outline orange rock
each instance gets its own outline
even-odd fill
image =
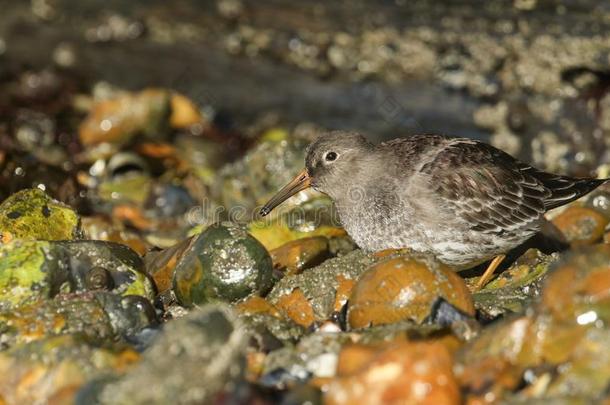
[[[112,215],[117,220],[128,222],[138,229],[143,230],[149,230],[154,227],[154,222],[145,217],[141,209],[135,206],[127,205],[118,205],[114,207],[113,206]]]
[[[275,317],[280,317],[280,313],[278,309],[262,297],[256,296],[252,296],[237,304],[236,308],[240,313],[247,314],[251,314],[266,313],[271,315]]]
[[[553,223],[565,236],[567,240],[572,246],[587,245],[592,244],[602,239],[604,235],[604,231],[610,220],[599,212],[591,208],[573,205],[553,219]]]
[[[174,128],[181,129],[189,127],[196,124],[202,123],[203,118],[197,106],[188,98],[175,92],[171,97],[171,106],[170,125]]]
[[[319,264],[329,257],[329,252],[328,239],[322,235],[313,237],[303,238],[288,242],[270,252],[273,261],[274,267],[288,275],[299,274],[305,269],[310,268]]]
[[[341,349],[338,360],[336,374],[342,376],[351,375],[361,371],[372,361],[379,349],[373,345],[355,344],[348,344]]]
[[[474,306],[472,297],[463,279],[446,266],[425,257],[408,255],[384,261],[373,266],[362,275],[354,287],[349,301],[348,316],[349,325],[353,328],[360,328],[372,325],[387,324],[409,319],[419,322],[423,321],[430,311],[432,304],[439,296],[444,298],[450,303],[468,314],[474,314]]]
[[[173,246],[158,252],[149,252],[144,258],[146,272],[152,277],[159,292],[163,292],[171,288],[174,275],[175,268],[178,262],[191,245],[195,237],[190,237]]]
[[[109,100],[105,100],[95,104],[86,118],[79,127],[79,139],[84,146],[95,145],[102,143],[123,144],[129,141],[135,134],[142,133],[152,136],[158,136],[164,127],[168,125],[168,119],[170,111],[170,97],[168,92],[160,89],[149,89],[136,93],[126,93]]]
[[[460,392],[452,372],[452,358],[444,346],[438,343],[418,342],[401,342],[388,344],[369,359],[364,358],[360,360],[363,364],[359,367],[348,367],[349,374],[340,374],[327,385],[324,396],[325,403],[329,405],[358,404],[424,404],[439,405],[460,403]]]
[[[565,319],[582,324],[586,324],[595,321],[599,317],[608,317],[608,309],[610,305],[610,244],[600,244],[572,252],[556,265],[554,269],[550,274],[545,284],[542,292],[541,309],[548,311],[558,320]],[[594,318],[590,319],[578,317],[590,311]]]
[[[338,275],[336,278],[338,284],[336,290],[335,296],[334,311],[339,313],[343,307],[347,302],[351,294],[353,288],[356,282],[355,280],[347,278],[342,275]]]
[[[315,321],[313,308],[303,293],[299,288],[295,288],[290,294],[280,297],[277,302],[276,307],[288,317],[298,324],[304,327],[308,327]]]

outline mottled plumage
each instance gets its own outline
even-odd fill
[[[566,204],[586,194],[606,181],[595,179],[580,179],[547,173],[517,160],[511,156],[487,144],[464,138],[447,138],[436,135],[419,135],[374,145],[370,143],[361,134],[336,131],[322,136],[308,148],[305,171],[300,180],[330,196],[334,201],[345,229],[361,248],[371,251],[407,247],[417,251],[432,253],[442,261],[457,268],[468,268],[506,252],[524,242],[539,230],[544,213],[548,210]],[[266,213],[290,194],[285,191],[266,208]]]

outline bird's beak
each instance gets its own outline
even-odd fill
[[[305,168],[291,181],[280,190],[261,208],[260,213],[263,217],[267,215],[276,207],[290,197],[301,191],[310,187],[311,185],[311,178]]]

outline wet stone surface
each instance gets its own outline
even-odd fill
[[[259,242],[242,228],[234,224],[228,223],[221,223],[209,227],[198,236],[194,238],[174,270],[173,289],[179,302],[183,305],[188,306],[205,303],[211,301],[221,301],[234,302],[252,293],[266,293],[272,286],[273,281],[272,268],[272,262],[268,252]]]

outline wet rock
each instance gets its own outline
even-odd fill
[[[474,316],[474,308],[472,298],[462,278],[449,268],[425,256],[413,254],[383,261],[369,268],[359,279],[353,289],[349,300],[348,315],[348,321],[351,328],[361,328],[373,325],[391,323],[407,319],[420,323],[429,315],[434,302],[441,296],[450,303],[466,313]]]
[[[152,300],[156,293],[154,285],[149,279],[144,272],[142,260],[138,254],[125,245],[110,242],[98,241],[73,241],[71,242],[59,242],[58,244],[65,252],[69,267],[74,290],[107,290],[120,295],[138,295]]]
[[[342,372],[327,385],[324,390],[325,404],[379,403],[456,404],[461,402],[459,388],[453,376],[451,355],[441,343],[397,342],[399,343],[389,343],[377,350],[365,350],[347,347],[341,351],[339,363]],[[356,360],[347,358],[357,356]],[[350,362],[349,367],[343,364]]]
[[[607,324],[610,315],[610,288],[608,268],[610,249],[607,245],[597,245],[564,254],[560,261],[554,264],[543,287],[540,302],[522,316],[509,318],[487,327],[480,336],[459,352],[457,374],[462,384],[470,394],[470,400],[475,401],[485,398],[513,398],[519,401],[535,398],[548,400],[576,396],[588,402],[594,401],[603,395],[610,381],[610,371],[600,364],[606,364],[609,334]]]
[[[334,210],[331,200],[326,197],[320,197],[304,203],[297,207],[288,210],[271,219],[265,219],[252,222],[248,225],[249,232],[255,237],[269,250],[273,250],[288,242],[309,237],[320,236],[324,236],[330,239],[346,236],[346,232],[341,228],[338,222],[338,216]]]
[[[294,346],[289,346],[270,352],[265,359],[262,383],[268,386],[283,387],[298,381],[307,381],[312,377],[327,378],[335,375],[339,351],[344,343],[350,339],[347,335],[336,333],[323,333],[319,332],[305,336]]]
[[[306,328],[310,326],[315,320],[314,312],[311,304],[299,288],[294,288],[289,294],[281,296],[277,301],[276,306],[277,308],[296,323]]]
[[[565,236],[568,242],[573,246],[589,245],[597,242],[602,239],[606,227],[610,222],[610,218],[591,208],[573,205],[567,209],[553,219],[554,225],[558,227]]]
[[[26,189],[12,195],[0,204],[0,242],[5,243],[15,239],[38,240],[70,240],[80,237],[79,218],[75,211],[69,207],[51,198],[40,189]]]
[[[155,294],[154,286],[142,271],[142,262],[137,254],[124,245],[100,241],[73,241],[57,242],[35,241],[15,241],[0,247],[0,290],[0,310],[7,310],[14,307],[51,298],[61,292],[72,292],[92,290],[105,290],[122,295],[140,295],[152,301]]]
[[[105,143],[120,145],[127,143],[136,135],[142,134],[148,137],[158,137],[164,134],[168,126],[168,120],[171,113],[171,100],[169,92],[157,89],[149,89],[136,93],[125,93],[111,99],[101,101],[95,104],[87,117],[81,124],[79,128],[79,137],[82,144],[87,146]]]
[[[253,296],[237,304],[236,308],[250,333],[254,337],[259,340],[264,340],[264,336],[270,334],[275,338],[281,341],[294,342],[305,334],[306,329],[290,319],[276,307],[263,298],[257,296]]]
[[[344,299],[347,294],[346,290],[350,280],[356,280],[375,261],[374,257],[358,250],[343,256],[327,260],[320,265],[297,275],[287,276],[277,283],[267,297],[268,301],[275,305],[285,297],[289,297],[298,289],[308,302],[313,310],[313,314],[316,321],[322,321],[327,320]]]
[[[561,261],[557,263],[554,270],[549,276],[544,286],[541,303],[541,310],[550,312],[556,320],[567,320],[581,324],[593,323],[599,320],[605,322],[610,322],[610,246],[605,243],[591,247],[585,248],[566,254]]]
[[[299,274],[304,270],[315,266],[327,259],[330,256],[328,239],[319,235],[318,237],[303,238],[295,241],[289,242],[271,251],[270,254],[273,262],[274,268],[288,275]]]
[[[168,323],[150,348],[144,353],[141,361],[118,380],[109,382],[99,391],[98,402],[104,404],[165,403],[212,403],[220,399],[239,398],[239,389],[243,374],[246,338],[240,323],[226,307],[208,306],[201,309],[195,310],[182,319]]]
[[[140,359],[138,353],[128,348],[99,348],[91,345],[84,339],[76,335],[66,335],[48,338],[25,344],[18,345],[8,350],[0,353],[0,371],[4,377],[0,383],[0,397],[7,404],[30,403],[71,403],[77,390],[90,379],[114,372],[119,373],[123,372]]]
[[[38,340],[57,335],[78,334],[85,336],[88,341],[100,344],[109,341],[113,341],[122,337],[134,336],[142,329],[155,323],[156,317],[154,310],[148,301],[138,296],[128,296],[122,297],[114,294],[103,292],[59,295],[52,300],[40,301],[30,305],[25,305],[0,313],[0,347],[4,348],[16,344]]]
[[[234,224],[224,222],[210,226],[194,239],[176,266],[173,281],[173,289],[179,302],[185,306],[189,306],[217,300],[233,302],[245,297],[252,293],[264,293],[272,287],[273,280],[272,273],[272,261],[266,249],[254,238],[243,229]]]

